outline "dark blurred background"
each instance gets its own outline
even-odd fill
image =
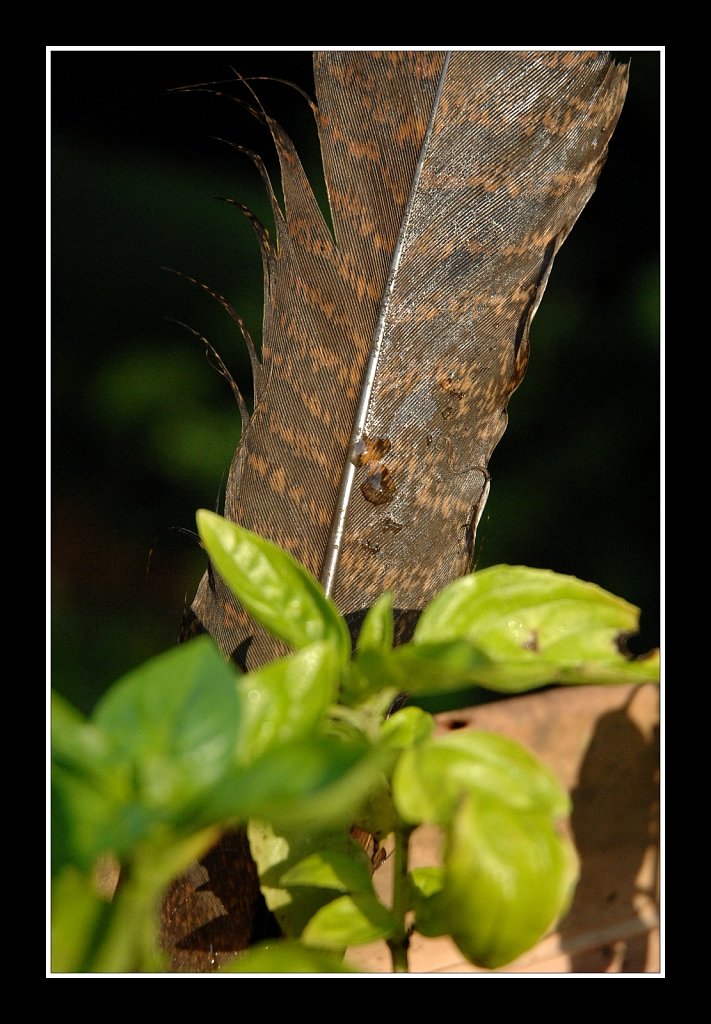
[[[247,145],[264,156],[276,182],[278,177],[269,134],[235,103],[208,94],[170,93],[176,87],[231,78],[231,66],[242,75],[284,78],[314,94],[308,52],[53,52],[52,57],[52,291],[53,685],[86,711],[114,678],[174,643],[185,603],[189,605],[205,564],[198,546],[174,527],[193,529],[195,508],[216,506],[239,434],[239,417],[228,385],[208,364],[199,341],[173,321],[182,321],[207,336],[248,392],[248,365],[242,341],[217,303],[161,267],[168,266],[204,281],[231,300],[259,340],[262,302],[261,261],[252,229],[238,211],[212,197],[231,197],[251,208],[269,228],[273,224],[262,184],[249,161],[214,137]],[[632,53],[629,95],[597,191],[562,250],[532,331],[532,355],[526,379],[510,404],[510,425],[491,462],[492,492],[478,536],[478,567],[504,562],[546,567],[595,581],[643,608],[640,650],[658,642],[659,537],[659,53]],[[316,129],[304,98],[280,82],[257,82],[261,101],[293,136],[310,176],[320,177]]]

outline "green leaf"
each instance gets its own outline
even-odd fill
[[[72,840],[74,861],[82,865],[100,853],[111,850],[120,858],[133,854],[138,844],[149,842],[155,847],[156,864],[173,842],[216,822],[204,819],[202,808],[209,792],[228,775],[235,775],[235,750],[241,713],[235,674],[208,637],[202,637],[146,663],[114,685],[96,706],[93,727],[105,735],[107,751],[99,778],[93,782],[93,792],[87,792],[87,780],[68,774],[61,763],[53,770],[59,833],[65,832]]]
[[[283,887],[312,886],[348,893],[368,892],[372,890],[371,872],[366,856],[355,858],[352,852],[342,853],[335,851],[322,851],[311,854],[299,861],[282,875],[280,882]]]
[[[274,747],[305,736],[316,729],[336,697],[339,668],[337,655],[331,643],[322,642],[313,644],[286,658],[280,659],[241,678],[237,685],[242,711],[237,748],[239,761],[245,765]]]
[[[439,643],[408,644],[393,650],[381,672],[388,673],[401,689],[413,695],[419,695],[449,692],[479,684],[491,671],[492,665],[489,657],[467,642],[457,640]]]
[[[486,798],[492,795],[518,812],[533,810],[555,817],[563,816],[569,812],[570,799],[550,770],[520,745],[502,735],[478,731],[462,731],[443,736],[404,751],[395,768],[393,776],[393,795],[398,811],[405,821],[415,824],[425,822],[448,825],[464,795],[474,793]]]
[[[52,694],[51,715],[52,749],[52,773],[51,784],[52,806],[51,823],[53,876],[70,864],[87,871],[99,855],[111,847],[114,840],[115,823],[120,816],[119,803],[122,787],[112,768],[109,738],[101,729],[85,721],[80,714],[56,694]]]
[[[343,703],[359,705],[379,692],[406,692],[413,695],[448,692],[477,684],[482,676],[489,670],[491,659],[470,644],[462,641],[451,641],[444,643],[424,643],[416,646],[412,643],[401,645],[389,651],[365,650],[358,654],[344,683],[342,697]]]
[[[569,811],[569,798],[550,771],[519,745],[499,734],[466,731],[430,740],[403,752],[393,774],[393,794],[399,814],[409,823],[430,822],[444,826],[447,834],[443,873],[411,873],[412,899],[418,928],[428,935],[449,933],[469,960],[493,968],[508,962],[535,943],[568,906],[577,874],[577,861],[571,844],[559,833],[558,820]]]
[[[361,737],[318,735],[311,738],[284,745],[269,751],[253,764],[217,783],[205,797],[200,810],[206,822],[221,820],[244,820],[250,817],[263,818],[281,826],[311,823],[317,819],[324,829],[347,823],[377,780],[391,753],[381,748],[375,748]]]
[[[330,949],[342,949],[348,946],[363,944],[393,935],[396,925],[391,913],[371,894],[348,895],[340,897],[320,909],[308,923],[302,934],[302,941],[307,945]]]
[[[440,663],[448,686],[467,686],[475,683],[506,692],[522,692],[548,682],[593,683],[654,682],[658,681],[658,658],[654,654],[644,659],[628,660],[621,651],[625,638],[639,629],[639,610],[595,585],[545,570],[506,566],[496,566],[457,580],[438,595],[424,611],[416,627],[412,645],[423,652],[426,659]],[[446,688],[437,677],[434,670],[420,672],[420,693]],[[468,662],[465,651],[462,643],[472,648]],[[402,654],[403,661],[415,656]]]
[[[353,819],[353,825],[380,841],[394,830],[398,820],[393,802],[387,773],[383,773],[377,784],[373,787],[359,807]]]
[[[342,705],[357,707],[372,701],[377,701],[381,694],[386,702],[390,695],[396,696],[402,686],[391,672],[388,666],[389,655],[373,650],[364,650],[359,653],[350,664],[344,676],[339,700]]]
[[[505,693],[521,693],[550,683],[613,684],[658,682],[659,656],[656,651],[643,658],[628,660],[618,652],[606,660],[594,656],[588,661],[566,666],[549,658],[523,652],[515,659],[497,662],[493,657],[472,643],[457,640],[437,643],[408,644],[394,650],[386,661],[381,658],[380,676],[396,682],[397,688],[415,696],[446,693],[478,686]]]
[[[93,719],[111,738],[113,755],[117,760],[132,765],[134,796],[145,812],[161,811],[168,820],[176,820],[198,795],[207,792],[233,763],[241,713],[234,670],[224,659],[209,637],[201,637],[149,661],[114,685],[97,705]]]
[[[445,885],[438,896],[437,919],[443,914],[449,932],[464,955],[475,964],[492,969],[510,962],[534,945],[569,907],[577,877],[577,859],[572,845],[558,833],[549,814],[531,809],[523,812],[494,793],[488,796],[478,792],[467,797],[458,808],[451,827],[445,852]]]
[[[86,721],[83,716],[59,695],[53,691],[51,695],[51,724],[52,754],[54,762],[69,767],[74,771],[84,771],[92,775],[104,769],[108,758],[109,746],[108,740],[103,731]]]
[[[660,651],[655,649],[645,655],[627,660],[624,655],[612,657],[608,662],[591,660],[579,664],[573,667],[560,669],[559,682],[567,684],[594,684],[598,685],[613,684],[658,684],[660,675]]]
[[[462,639],[478,641],[491,636],[497,640],[497,648],[506,645],[514,652],[521,648],[528,649],[531,639],[526,628],[548,627],[549,617],[553,613],[554,634],[545,638],[547,644],[559,642],[563,637],[555,632],[555,620],[561,604],[566,614],[585,616],[581,606],[590,606],[597,621],[631,632],[637,626],[637,608],[592,584],[546,570],[517,566],[500,565],[460,578],[440,592],[423,612],[416,626],[415,635],[417,643]]]
[[[307,948],[299,942],[284,940],[270,942],[254,946],[229,964],[220,968],[220,973],[237,973],[250,974],[254,973],[285,974],[305,973],[310,974],[345,973],[356,973],[335,954]]]
[[[71,865],[88,872],[97,857],[108,850],[122,847],[120,828],[117,835],[116,824],[120,817],[120,805],[111,798],[100,777],[93,778],[85,774],[75,773],[65,766],[53,765],[51,787],[51,815],[52,875],[56,875]],[[126,840],[126,846],[130,845],[133,837],[129,835]]]
[[[441,867],[421,867],[412,869],[408,874],[408,878],[411,889],[411,893],[415,896],[425,899],[429,899],[438,893],[442,891],[444,884],[444,869]]]
[[[72,867],[67,867],[56,878],[52,886],[51,957],[51,969],[53,973],[76,973],[84,971],[89,961],[105,920],[111,913],[110,906],[98,896],[91,878]]]
[[[436,937],[449,934],[449,925],[447,909],[442,900],[442,893],[445,883],[445,871],[443,867],[423,867],[414,869],[408,873],[411,905],[415,916],[415,925],[418,932],[428,937]]]
[[[221,577],[251,616],[274,635],[297,650],[323,639],[334,644],[344,666],[350,658],[351,645],[348,627],[332,601],[326,597],[318,581],[290,555],[271,542],[207,510],[197,512],[198,531],[211,560]]]
[[[384,721],[381,728],[381,740],[388,746],[395,749],[405,749],[416,745],[430,738],[434,730],[434,720],[431,715],[414,706],[409,706],[398,711]]]
[[[52,971],[59,973],[130,973],[163,970],[164,958],[157,946],[155,907],[170,878],[164,875],[158,884],[148,883],[140,865],[137,870],[127,872],[110,902],[99,897],[94,877],[69,867],[56,878],[52,887]],[[150,875],[156,875],[153,862],[150,866]]]
[[[250,848],[258,870],[261,889],[268,907],[275,915],[284,934],[290,937],[298,937],[307,923],[320,907],[332,900],[332,891],[321,888],[300,886],[288,887],[281,882],[289,870],[315,853],[342,857],[368,868],[368,859],[364,850],[350,834],[348,825],[335,830],[322,828],[314,820],[308,825],[276,829],[266,822],[253,819],[247,824]]]
[[[393,598],[391,592],[384,592],[375,602],[367,612],[358,637],[357,648],[359,652],[367,651],[386,652],[392,648],[394,631],[393,610]]]

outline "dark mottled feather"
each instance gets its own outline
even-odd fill
[[[265,113],[280,159],[285,211],[273,201],[277,232],[273,246],[262,236],[265,277],[264,341],[254,409],[229,473],[225,515],[282,545],[327,582],[343,612],[356,614],[385,589],[392,589],[399,609],[420,609],[438,589],[470,568],[474,529],[487,492],[489,457],[505,428],[507,401],[524,374],[528,351],[528,330],[556,253],[594,189],[626,91],[626,69],[599,53],[455,52],[447,62],[444,53],[329,52],[315,55],[316,114],[334,235],[326,224],[290,138]],[[278,652],[277,646],[250,623],[218,579],[215,590],[204,578],[192,608],[226,653],[249,647],[248,663],[257,664]],[[379,353],[368,403],[360,399],[374,337]],[[399,264],[390,267],[399,241]],[[359,402],[365,421],[356,424]]]

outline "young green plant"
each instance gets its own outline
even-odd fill
[[[385,716],[398,692],[423,696],[480,686],[506,693],[522,692],[547,683],[652,682],[658,675],[657,655],[630,662],[620,651],[620,637],[637,630],[637,609],[588,583],[540,570],[500,566],[463,578],[445,589],[422,613],[411,642],[394,649],[391,596],[383,594],[366,616],[354,654],[344,618],[305,569],[273,544],[209,512],[201,511],[197,526],[214,567],[252,617],[293,650],[292,654],[241,676],[206,636],[152,660],[114,685],[87,721],[58,698],[53,711],[53,971],[71,973],[156,971],[166,964],[157,942],[157,907],[166,884],[212,844],[224,827],[246,824],[265,897],[285,938],[242,955],[224,971],[328,973],[348,969],[341,960],[347,947],[383,938],[389,944],[394,972],[407,971],[410,934],[450,935],[470,961],[491,969],[509,962],[536,943],[569,906],[577,873],[576,854],[561,827],[570,799],[550,772],[522,747],[505,737],[473,730],[435,738],[433,717],[414,705]],[[443,863],[410,870],[407,851],[411,832],[421,824],[437,825],[443,832]],[[392,844],[394,894],[386,906],[374,892],[372,860],[352,833],[370,834],[374,850]],[[96,887],[96,863],[109,856],[121,865],[121,881],[112,901]]]

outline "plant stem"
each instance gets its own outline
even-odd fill
[[[150,876],[135,870],[135,863],[124,865],[120,884],[112,901],[105,909],[102,932],[97,939],[90,966],[85,969],[93,973],[125,973],[161,971],[164,967],[164,959],[158,950],[156,940],[155,905],[159,892]]]
[[[408,908],[408,882],[407,878],[408,862],[408,852],[411,829],[405,826],[400,826],[395,833],[394,865],[392,913],[397,923],[396,931],[388,941],[394,973],[409,973],[408,957],[409,937],[406,921],[406,916]]]

